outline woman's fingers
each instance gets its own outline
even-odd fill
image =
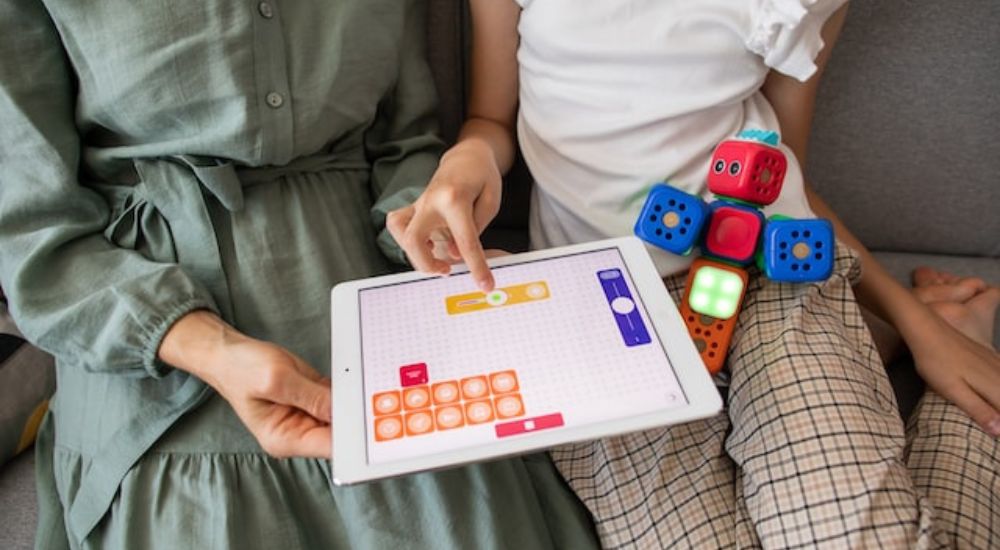
[[[295,443],[297,447],[296,452],[294,456],[298,456],[321,459],[330,459],[332,452],[332,428],[328,425],[323,426],[318,426],[303,433]]]
[[[296,408],[325,423],[330,423],[332,418],[331,395],[331,387],[323,382],[321,377],[313,379],[296,370],[290,369],[285,369],[281,372],[275,374],[275,381],[269,389],[269,394],[261,397],[279,404]]]
[[[284,414],[273,424],[257,435],[258,441],[265,452],[276,458],[305,457],[312,458],[330,458],[332,451],[332,427],[328,424],[320,423],[293,409]]]

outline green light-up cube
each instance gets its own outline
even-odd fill
[[[693,311],[722,320],[728,319],[735,315],[739,309],[745,285],[743,278],[736,273],[708,265],[703,265],[698,268],[689,291],[688,304]]]

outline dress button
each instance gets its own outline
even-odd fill
[[[258,5],[258,10],[261,16],[267,19],[271,19],[274,15],[274,11],[272,5],[268,2],[260,2]]]
[[[273,108],[278,108],[282,106],[284,102],[284,99],[282,95],[276,92],[271,92],[266,95],[266,101],[269,106]]]

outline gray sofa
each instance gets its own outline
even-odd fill
[[[821,89],[808,170],[809,178],[853,230],[902,282],[915,265],[930,264],[965,274],[976,274],[1000,285],[1000,142],[1000,100],[995,93],[1000,83],[1000,44],[996,34],[1000,21],[1000,6],[980,0],[912,0],[903,2],[858,2],[854,5]],[[465,89],[466,8],[454,0],[430,0],[429,53],[440,91],[442,132],[453,139],[462,120]],[[36,514],[30,452],[0,470],[0,549],[30,548]],[[526,218],[531,181],[522,163],[507,179],[502,213],[484,237],[489,245],[518,251],[527,247]],[[889,366],[904,415],[908,413],[923,388],[906,362]]]

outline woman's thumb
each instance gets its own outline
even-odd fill
[[[321,380],[313,380],[298,372],[294,372],[289,378],[285,386],[284,404],[295,407],[323,422],[330,423],[332,418],[332,410],[331,387]]]

